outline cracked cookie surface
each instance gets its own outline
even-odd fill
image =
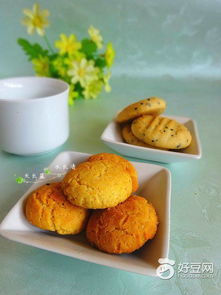
[[[106,160],[96,160],[98,161],[84,162],[80,164],[74,169],[70,170],[65,176],[62,182],[62,187],[63,191],[67,198],[72,204],[86,208],[93,209],[101,209],[115,206],[129,197],[132,191],[132,180],[128,172],[120,165],[112,161]]]
[[[122,157],[112,153],[98,153],[100,154],[96,154],[89,157],[88,161],[107,160],[109,160],[120,165],[124,168],[126,172],[128,172],[131,177],[132,181],[132,193],[136,191],[138,188],[138,179],[137,172],[135,168],[132,164],[131,162]]]
[[[148,239],[152,239],[155,235],[157,230],[158,220],[156,212],[154,208],[145,198],[135,195],[130,197],[125,201],[115,207],[102,210],[94,211],[91,216],[87,225],[86,232],[87,238],[91,244],[105,252],[117,254],[130,253],[138,249],[144,245]]]
[[[158,115],[162,113],[166,108],[166,103],[162,98],[154,97],[151,97],[144,99],[134,103],[126,107],[118,114],[116,118],[116,122],[121,123],[127,122],[139,117],[143,115],[147,115],[149,114],[154,115]]]
[[[25,205],[25,215],[28,221],[33,225],[37,227],[42,229],[56,232],[63,235],[68,234],[76,234],[80,232],[84,229],[87,220],[88,214],[88,210],[75,206],[68,201],[66,199],[61,189],[61,183],[50,183],[52,184],[47,184],[40,187],[30,194],[26,200]]]

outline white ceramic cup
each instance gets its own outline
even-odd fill
[[[56,79],[41,77],[19,77],[0,80],[0,148],[10,153],[21,155],[30,155],[37,154],[49,151],[63,144],[67,139],[69,135],[69,123],[68,100],[68,94],[69,88],[68,84],[60,80]]]

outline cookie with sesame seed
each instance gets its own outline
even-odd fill
[[[192,138],[190,133],[188,129],[182,124],[172,119],[166,117],[147,115],[139,117],[132,122],[131,129],[134,135],[140,140],[146,143],[156,147],[168,149],[181,149],[185,148],[190,145]]]
[[[122,128],[121,133],[123,138],[125,142],[130,144],[144,147],[149,147],[149,145],[140,140],[132,133],[131,128],[131,124],[129,123],[125,125]]]
[[[144,142],[138,139],[133,133],[131,129],[131,123],[127,123],[129,124],[124,125],[121,132],[123,138],[126,143],[134,145],[148,148],[157,149],[165,150],[165,149],[157,147],[151,146],[151,145]]]
[[[166,103],[162,98],[154,97],[151,97],[144,99],[134,103],[130,105],[125,108],[118,114],[116,118],[116,122],[121,123],[127,122],[139,117],[143,115],[158,115],[164,112],[166,108]]]

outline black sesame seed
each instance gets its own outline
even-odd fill
[[[134,110],[137,110],[139,108],[135,107]]]
[[[45,184],[48,185],[50,185],[50,183]]]
[[[168,129],[168,126],[164,127],[167,129]]]
[[[181,147],[181,144],[180,144],[176,146],[178,147],[177,148]]]
[[[145,103],[141,102],[140,104],[143,105]]]
[[[173,129],[169,129],[172,131],[173,131]]]
[[[154,140],[151,141],[154,142]]]
[[[150,98],[146,99],[149,101],[150,101]]]

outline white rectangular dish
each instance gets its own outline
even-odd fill
[[[163,150],[149,148],[132,145],[124,142],[121,135],[120,125],[113,121],[109,123],[103,132],[101,136],[101,140],[107,145],[114,150],[121,154],[139,159],[155,161],[166,163],[180,162],[185,161],[197,160],[201,158],[202,154],[200,141],[197,126],[195,121],[189,118],[185,117],[170,116],[164,115],[167,117],[174,119],[179,122],[183,124],[188,128],[191,133],[192,137],[192,141],[189,147],[186,148],[185,151],[179,152]]]
[[[136,194],[140,195],[148,199],[154,206],[157,212],[160,222],[157,233],[153,240],[146,243],[140,250],[128,255],[112,255],[104,253],[90,246],[85,237],[84,233],[74,236],[63,236],[41,230],[31,225],[26,221],[23,210],[24,201],[28,194],[39,186],[49,181],[48,180],[32,185],[30,188],[21,198],[10,211],[0,225],[0,233],[3,237],[25,244],[79,259],[99,264],[145,275],[156,276],[156,269],[159,265],[158,258],[167,258],[169,249],[170,214],[171,180],[170,171],[161,166],[144,163],[132,162],[137,170],[139,179],[139,189]],[[57,168],[55,167],[64,165],[68,167],[86,160],[90,155],[77,152],[67,151],[59,154],[48,168],[53,172]],[[61,180],[59,177],[52,182]]]

